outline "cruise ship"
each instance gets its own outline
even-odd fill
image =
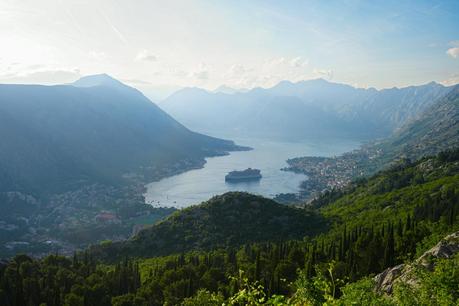
[[[240,171],[232,171],[228,173],[225,177],[225,181],[232,182],[245,181],[258,180],[262,178],[261,171],[257,169],[248,168],[248,169]]]

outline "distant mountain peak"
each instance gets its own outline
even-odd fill
[[[103,73],[102,74],[98,74],[85,76],[70,84],[73,86],[78,87],[87,87],[102,86],[117,87],[124,86],[122,87],[127,87],[127,85],[126,85],[114,78],[107,74]]]
[[[185,87],[181,89],[172,94],[171,96],[182,95],[193,95],[191,96],[198,95],[209,94],[209,91],[206,90],[202,88],[196,87]]]
[[[302,81],[293,82],[289,80],[283,80],[278,83],[271,88],[286,88],[297,87],[305,85],[312,85],[312,84],[316,85],[320,85],[337,84],[329,81],[322,78],[315,78],[317,79],[300,80]],[[346,85],[344,84],[340,84],[338,85]]]
[[[216,93],[233,94],[238,92],[238,90],[223,84],[224,85],[221,85],[212,91],[212,92]]]
[[[276,85],[294,85],[295,83],[289,80],[282,80]]]
[[[307,80],[305,81],[320,83],[333,83],[323,78],[316,78],[314,79]]]
[[[426,86],[435,87],[449,87],[435,81],[432,81],[427,84],[426,85]]]
[[[355,89],[353,86],[345,84],[331,82],[325,79],[321,78],[317,78],[315,79],[303,80],[295,82],[288,80],[283,80],[278,83],[272,87],[267,89],[278,93],[282,93],[286,95],[292,95],[293,93],[297,94],[306,90],[310,91],[311,90],[323,90],[331,88],[342,88]]]

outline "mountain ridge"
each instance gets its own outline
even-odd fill
[[[210,92],[197,88],[180,90],[159,102],[159,106],[188,126],[202,132],[227,135],[243,132],[248,135],[299,141],[313,137],[348,137],[360,140],[365,140],[386,137],[408,122],[414,119],[425,109],[448,92],[451,88],[433,82],[418,86],[377,90],[373,88],[355,88],[350,85],[330,82],[323,79],[317,79],[297,82],[283,81],[270,88],[254,88],[246,92],[239,92],[230,94]]]
[[[186,159],[201,159],[205,156],[225,154],[227,150],[238,149],[233,142],[222,140],[192,132],[163,111],[137,90],[111,78],[103,75],[103,85],[83,83],[90,86],[58,85],[52,86],[30,85],[0,85],[0,107],[2,119],[0,123],[3,140],[0,162],[3,166],[3,176],[23,177],[15,185],[36,185],[34,190],[48,188],[52,185],[61,185],[75,174],[71,180],[80,180],[99,176],[117,180],[125,172],[141,172],[140,167]],[[42,179],[42,174],[51,180]],[[48,187],[43,185],[43,181],[47,182]]]

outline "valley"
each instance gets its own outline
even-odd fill
[[[444,306],[459,304],[459,0],[413,1],[336,0],[332,1],[240,1],[178,0],[158,1],[62,0],[28,1],[0,0],[0,306]]]
[[[212,149],[204,148],[204,153],[176,157],[169,161],[163,160],[157,164],[146,162],[124,173],[84,174],[80,171],[94,171],[86,165],[79,168],[81,179],[71,178],[59,181],[68,184],[53,190],[42,188],[39,194],[28,187],[33,181],[19,179],[16,184],[25,191],[10,191],[2,193],[4,203],[1,208],[5,215],[0,221],[1,254],[8,257],[21,251],[42,256],[53,250],[68,255],[77,250],[102,241],[120,241],[130,237],[146,226],[151,225],[166,217],[176,209],[198,204],[214,196],[231,191],[244,191],[274,199],[282,204],[299,204],[312,201],[323,193],[346,188],[353,180],[366,177],[391,164],[409,157],[415,160],[423,156],[437,153],[454,145],[457,139],[454,124],[457,120],[457,89],[453,89],[435,105],[436,113],[428,110],[417,119],[406,123],[399,131],[389,138],[360,145],[360,139],[327,138],[322,140],[284,141],[268,140],[262,137],[241,138],[234,134],[224,134],[208,131],[212,135],[236,141],[226,141]],[[224,182],[224,177],[229,171],[251,167],[262,169],[263,177],[260,181],[232,184]],[[90,84],[101,82],[135,99],[137,94],[134,90],[105,75],[84,79],[79,84],[85,90],[91,90]],[[438,132],[430,137],[432,144],[426,144],[424,130]],[[430,127],[438,124],[449,124],[450,128]],[[424,143],[424,147],[412,145],[408,143]],[[30,168],[31,178],[37,170]],[[50,182],[58,177],[49,176]],[[9,172],[3,171],[4,179]],[[22,144],[16,141],[13,146]],[[423,136],[423,140],[415,139]],[[84,175],[91,179],[83,179]]]

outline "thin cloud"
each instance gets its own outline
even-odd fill
[[[450,45],[454,46],[453,47],[448,49],[446,52],[448,55],[455,59],[459,57],[459,41],[453,41],[449,43],[451,44]]]
[[[12,74],[0,75],[0,81],[4,83],[15,84],[39,84],[48,85],[69,83],[74,81],[81,77],[80,69],[63,70],[65,69],[58,69],[54,70],[45,70],[16,74]]]
[[[210,71],[209,73],[210,68],[207,64],[203,63],[201,63],[197,69],[189,74],[190,77],[201,81],[208,80],[210,75]]]
[[[63,12],[67,15],[68,18],[72,23],[76,29],[79,33],[79,34],[83,36],[84,31],[82,27],[77,20],[70,9],[65,4],[62,0],[60,0],[59,3],[61,7]]]
[[[121,79],[121,81],[122,81],[129,84],[138,85],[153,85],[152,83],[147,81],[136,79]]]
[[[314,70],[313,68],[313,74],[319,77],[329,79],[327,80],[332,80],[333,78],[333,70],[329,69],[319,69],[315,68]]]
[[[97,60],[101,60],[105,58],[106,56],[107,55],[103,52],[101,51],[97,51],[93,50],[89,52],[90,57],[95,59]]]
[[[458,58],[459,56],[459,47],[456,47],[448,49],[446,53],[450,56],[454,58]]]
[[[127,39],[125,37],[111,21],[110,19],[103,11],[99,10],[99,12],[105,20],[107,24],[113,31],[123,43],[127,45],[128,43]]]
[[[458,84],[459,84],[459,74],[455,74],[453,75],[447,79],[440,83],[446,86],[452,86]]]
[[[142,50],[136,55],[135,60],[138,61],[143,61],[152,62],[157,61],[157,57],[151,52],[147,50],[143,49],[145,50]]]
[[[205,80],[209,79],[209,72],[207,71],[197,71],[199,72],[194,72],[192,73],[192,77],[200,80]]]
[[[279,57],[269,58],[259,63],[249,67],[239,64],[235,64],[229,67],[228,71],[222,75],[222,83],[238,88],[244,88],[263,87],[267,88],[275,85],[283,80],[288,80],[294,82],[301,81],[312,77],[306,68],[309,66],[309,61],[306,57],[298,56],[296,57]]]
[[[303,59],[302,57],[296,57],[290,60],[290,64],[292,67],[299,68],[308,66],[309,62],[307,59]]]
[[[244,65],[240,64],[234,64],[229,68],[228,73],[231,76],[239,76],[247,72],[247,70]]]

